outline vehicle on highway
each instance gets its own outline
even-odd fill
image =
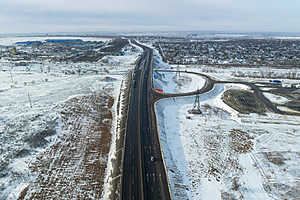
[[[151,162],[155,162],[155,160],[156,160],[154,156],[151,156],[151,160],[150,158]]]

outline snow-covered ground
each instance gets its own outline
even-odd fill
[[[202,88],[203,87],[205,83],[205,79],[201,76],[196,75],[182,72],[183,73],[175,73],[156,71],[154,70],[154,75],[153,82],[154,88],[159,89],[161,89],[166,93],[174,94],[179,93],[183,93],[192,92]],[[157,50],[154,50],[154,69],[160,70],[176,70],[177,68],[172,69],[172,66],[168,65],[168,64],[163,62],[162,59]],[[192,71],[191,69],[188,71]]]
[[[224,67],[219,66],[217,67],[202,65],[179,65],[179,69],[183,71],[185,70],[198,72],[205,73],[218,80],[238,81],[240,80],[254,82],[268,82],[271,80],[277,79],[281,80],[283,84],[289,85],[292,84],[299,83],[300,71],[298,68],[292,68],[287,71],[285,68],[275,67],[236,67],[232,67],[228,66]],[[158,66],[162,66],[164,68],[171,68],[175,70],[177,69],[178,65],[168,65],[165,63],[159,63],[157,68],[162,68]]]
[[[282,111],[293,113],[298,114],[300,114],[300,112],[289,108],[285,106],[278,106],[277,108]]]
[[[283,116],[276,114],[268,113],[264,116],[255,114],[242,115],[224,103],[221,97],[226,90],[232,89],[249,90],[248,86],[240,84],[216,84],[212,90],[200,96],[202,115],[196,115],[187,113],[193,107],[195,96],[162,99],[156,103],[156,109],[159,131],[161,139],[163,153],[168,173],[173,199],[249,199],[253,200],[280,199],[300,199],[300,173],[299,169],[300,141],[299,117],[291,116]],[[233,79],[232,75],[238,68],[217,68],[201,66],[180,66],[180,70],[185,70],[205,73],[219,80],[232,80],[263,81],[268,82],[267,78],[251,79],[246,77]],[[176,89],[178,85],[174,80],[174,73],[167,73],[163,75],[158,75],[158,79],[154,81],[155,86],[162,88],[166,92],[181,92]],[[283,104],[288,99],[280,98],[269,93],[265,95],[272,101]],[[164,69],[177,68],[177,66],[170,66],[158,60],[155,67]],[[187,81],[187,88],[197,88],[198,81]],[[244,74],[251,73],[252,69],[245,69]],[[276,73],[285,73],[280,68]],[[162,81],[164,77],[168,81]]]
[[[174,94],[179,93],[183,93],[192,92],[202,88],[203,87],[205,83],[205,79],[202,77],[194,74],[182,73],[179,74],[167,72],[155,72],[155,77],[153,81],[154,85],[155,88],[164,90],[164,93],[172,93]]]
[[[273,37],[274,39],[287,40],[300,40],[300,37],[295,36],[291,37],[286,36],[284,37]]]
[[[13,67],[7,66],[7,62],[2,60],[0,64],[2,69],[8,71],[0,71],[0,178],[0,199],[16,199],[20,193],[35,177],[28,168],[31,162],[39,155],[46,151],[55,142],[57,137],[61,134],[61,105],[75,97],[81,97],[98,93],[106,93],[114,98],[118,97],[119,89],[121,81],[128,71],[133,68],[138,55],[140,54],[140,50],[138,49],[133,52],[130,50],[126,51],[126,56],[107,56],[97,63],[80,63],[58,64],[56,63],[32,64],[29,71],[24,67]],[[6,40],[7,43],[20,41],[20,37],[16,39]],[[77,68],[81,68],[81,74],[77,73]],[[32,39],[26,38],[26,41]]]
[[[18,185],[31,180],[28,169],[28,165],[34,157],[40,153],[49,145],[54,141],[54,137],[48,137],[48,134],[40,143],[39,139],[49,132],[49,136],[59,135],[59,126],[60,118],[59,111],[56,106],[62,102],[72,97],[80,95],[89,94],[96,91],[101,91],[103,88],[108,86],[106,82],[100,81],[100,77],[95,75],[90,76],[56,77],[47,76],[49,80],[48,82],[39,81],[43,78],[43,74],[36,73],[29,76],[29,80],[35,80],[35,84],[8,89],[2,91],[0,97],[0,107],[1,119],[0,129],[1,135],[0,139],[1,147],[1,153],[0,157],[2,177],[0,179],[1,193],[0,197],[4,198],[9,194],[19,189]],[[10,79],[7,73],[0,73],[0,80]],[[32,107],[30,107],[30,101]]]
[[[202,115],[188,115],[188,110],[192,108],[195,97],[182,97],[160,100],[156,105],[156,111],[158,115],[158,121],[162,144],[172,191],[175,199],[253,199],[296,199],[300,197],[299,188],[300,171],[297,167],[300,163],[299,157],[300,149],[300,143],[298,139],[300,135],[299,117],[282,116],[269,113],[265,116],[260,116],[255,114],[247,115],[238,114],[222,102],[221,96],[224,91],[233,86],[217,84],[213,90],[200,96]]]
[[[263,95],[268,98],[271,102],[279,104],[284,104],[288,102],[289,100],[286,98],[281,96],[266,92],[264,92]]]
[[[42,41],[42,42],[46,40],[47,39],[80,39],[84,41],[101,41],[105,42],[111,40],[111,38],[92,37],[91,37],[0,37],[0,45],[7,46],[13,45],[17,42],[34,41]]]

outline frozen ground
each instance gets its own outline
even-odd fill
[[[299,157],[300,153],[300,139],[299,117],[282,116],[269,113],[265,116],[253,115],[241,115],[234,111],[222,102],[221,97],[223,91],[230,88],[234,85],[219,85],[210,92],[200,95],[202,115],[190,115],[187,111],[192,108],[195,97],[184,97],[160,100],[156,105],[160,133],[172,191],[175,199],[262,199],[300,199],[299,187],[300,183]]]
[[[247,86],[240,84],[217,84],[210,92],[200,95],[202,115],[194,115],[188,114],[188,110],[192,109],[195,97],[181,97],[161,100],[156,103],[156,109],[161,140],[173,197],[177,199],[257,199],[261,200],[270,199],[300,199],[300,172],[299,167],[300,161],[299,136],[300,138],[299,117],[285,116],[269,113],[264,116],[254,114],[242,115],[225,104],[221,98],[225,90],[232,89],[248,90]],[[219,68],[200,66],[180,66],[180,70],[185,70],[205,73],[219,80],[236,80],[240,79],[248,81],[247,74],[252,73],[253,69]],[[276,103],[284,103],[288,99],[265,92],[266,97]],[[160,81],[160,87],[167,91],[174,91],[175,85]],[[242,70],[246,77],[233,78],[232,74],[238,70]],[[249,81],[269,81],[265,78],[253,79]],[[279,69],[274,72],[284,74],[283,70]],[[165,64],[160,68],[171,68]],[[169,74],[169,80],[172,80],[173,74]],[[192,87],[197,87],[194,82]],[[268,74],[267,70],[263,74]]]
[[[13,45],[17,42],[34,41],[44,41],[47,39],[80,39],[84,41],[101,41],[105,42],[111,40],[111,38],[92,37],[91,37],[0,37],[0,45],[8,46]]]
[[[185,73],[176,74],[174,71],[174,73],[166,72],[155,72],[154,74],[156,75],[153,75],[158,77],[153,79],[154,87],[158,89],[163,89],[164,93],[172,93],[174,94],[179,93],[183,93],[192,92],[203,87],[205,83],[205,79],[202,77],[197,75]]]
[[[232,89],[249,90],[247,86],[239,84],[216,84],[213,90],[200,96],[202,115],[194,115],[188,114],[188,110],[192,109],[195,97],[181,97],[161,100],[156,103],[156,109],[160,136],[171,188],[174,199],[249,199],[253,200],[280,199],[300,199],[300,172],[299,168],[300,160],[299,138],[300,130],[299,125],[300,117],[285,116],[269,113],[263,116],[255,114],[245,115],[240,114],[225,104],[221,98],[225,90]],[[291,69],[287,73],[286,69],[258,67],[254,68],[238,67],[185,66],[169,65],[161,61],[161,57],[156,52],[155,69],[178,69],[204,73],[218,80],[233,81],[267,82],[271,79],[278,78],[288,84],[300,82],[294,77],[298,77],[300,73],[298,69]],[[156,87],[161,87],[165,92],[170,91],[176,92],[176,82],[170,85],[174,74],[164,75],[168,81],[162,81],[161,76],[154,83]],[[286,103],[286,98],[268,93],[269,88],[265,88],[265,96],[275,103]],[[187,87],[197,87],[195,83],[187,82]]]
[[[175,73],[166,72],[154,71],[154,76],[153,80],[154,88],[158,89],[162,89],[164,93],[172,93],[170,94],[183,93],[192,92],[203,87],[205,83],[205,79],[202,77],[194,74],[182,73]],[[154,50],[154,69],[163,70],[174,70],[178,69],[182,70],[181,68],[173,67],[163,62],[162,59],[157,50]]]
[[[62,151],[71,155],[78,156],[91,162],[97,154],[89,155],[71,150],[83,148],[92,148],[83,141],[85,130],[90,134],[90,145],[93,145],[93,138],[97,138],[97,143],[102,138],[98,135],[94,135],[93,128],[89,128],[93,122],[101,126],[100,118],[96,116],[101,106],[105,106],[100,110],[107,118],[106,112],[110,111],[110,107],[104,107],[108,104],[107,98],[117,98],[121,81],[128,70],[133,68],[140,50],[133,51],[129,48],[126,52],[126,56],[107,56],[97,63],[55,64],[51,63],[35,64],[31,66],[29,72],[24,66],[11,68],[8,62],[1,59],[0,70],[6,70],[0,72],[0,187],[0,199],[15,199],[30,188],[30,183],[38,183],[34,191],[42,191],[43,185],[47,179],[57,180],[57,188],[68,190],[69,185],[63,185],[60,181],[74,165],[90,166],[76,161],[69,162],[70,168],[66,168],[58,163],[51,164],[49,171],[59,168],[58,177],[48,176],[36,158],[40,156],[40,161],[47,158],[59,161],[59,157],[64,158]],[[103,124],[111,125],[111,120],[103,118]],[[74,130],[68,126],[71,122],[74,117]],[[73,133],[75,142],[68,139]],[[81,115],[80,109],[87,111],[85,115]],[[85,186],[79,187],[82,191],[86,191]],[[58,151],[54,150],[55,145],[60,147]],[[79,75],[77,68],[83,69]],[[77,171],[79,178],[82,171]],[[84,102],[76,106],[76,102]],[[105,158],[102,164],[108,162]],[[90,195],[90,199],[96,196]]]
[[[281,96],[266,92],[264,92],[263,95],[268,98],[271,102],[279,104],[283,104],[288,102],[289,100],[286,98]]]
[[[299,83],[300,74],[300,70],[297,68],[292,68],[288,70],[284,68],[274,67],[275,68],[267,67],[236,67],[226,66],[224,67],[220,66],[216,67],[203,65],[179,65],[179,69],[184,71],[185,70],[205,73],[218,80],[229,80],[238,81],[240,80],[254,82],[269,82],[269,80],[277,79],[281,80],[284,84],[288,84]],[[177,65],[167,66],[177,70]],[[166,64],[160,64],[164,69]]]

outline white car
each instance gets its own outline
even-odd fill
[[[153,162],[155,161],[155,157],[153,156],[151,156],[151,160],[150,158],[151,162]]]

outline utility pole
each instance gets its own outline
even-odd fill
[[[193,114],[202,114],[201,110],[200,109],[200,96],[201,95],[197,94],[193,105],[193,109],[189,110],[188,113]]]
[[[180,76],[180,69],[179,64],[177,65],[176,76],[178,75],[179,78]]]
[[[197,94],[194,102],[193,109],[195,109],[200,111],[200,96],[201,95]]]
[[[44,63],[41,63],[40,68],[40,72],[43,73],[44,71]]]

